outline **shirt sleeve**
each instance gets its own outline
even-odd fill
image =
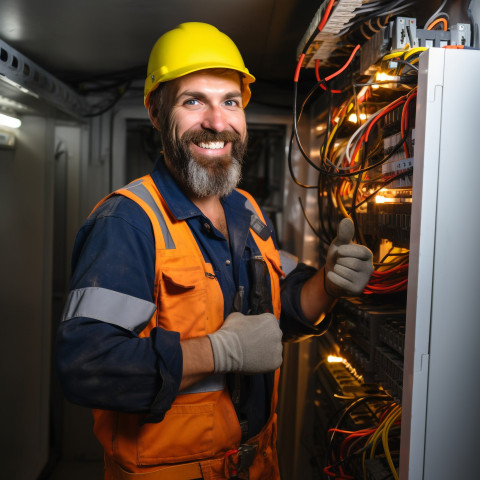
[[[280,323],[283,334],[283,340],[290,342],[297,342],[313,336],[320,336],[326,332],[330,323],[329,314],[317,325],[313,325],[307,320],[302,311],[300,301],[300,294],[303,284],[318,271],[314,268],[303,263],[299,263],[295,269],[281,282],[281,303],[282,307]]]
[[[183,362],[179,333],[157,327],[152,330],[148,338],[137,335],[148,321],[156,306],[153,299],[154,283],[155,253],[153,231],[148,217],[138,205],[125,197],[115,196],[105,202],[86,222],[77,235],[72,258],[72,277],[69,297],[57,335],[56,348],[56,364],[61,384],[67,399],[83,406],[131,412],[150,412],[149,421],[161,421],[177,395],[182,375]]]

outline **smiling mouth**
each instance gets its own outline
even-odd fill
[[[225,145],[225,142],[221,141],[217,141],[213,142],[200,142],[195,144],[201,148],[211,150],[223,149]]]

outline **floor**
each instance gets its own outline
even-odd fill
[[[103,480],[103,460],[101,461],[87,461],[83,462],[73,461],[62,461],[55,466],[52,473],[48,478],[48,480]]]

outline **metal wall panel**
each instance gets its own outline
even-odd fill
[[[410,265],[407,316],[400,478],[432,480],[455,478],[471,478],[477,469],[475,429],[468,426],[480,426],[478,367],[480,354],[477,344],[480,334],[480,296],[478,292],[480,217],[476,211],[478,185],[476,171],[480,141],[478,130],[480,61],[480,51],[431,49],[421,56],[416,126],[417,138],[414,175]]]

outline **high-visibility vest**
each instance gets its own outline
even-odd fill
[[[95,434],[104,448],[106,459],[106,479],[126,479],[179,464],[198,463],[205,479],[229,478],[228,469],[235,456],[229,457],[240,446],[241,432],[236,413],[227,388],[224,375],[214,374],[178,394],[162,421],[158,423],[143,423],[146,415],[94,409]],[[200,249],[187,223],[175,219],[151,177],[147,175],[114,192],[129,198],[141,206],[150,219],[154,232],[156,258],[154,296],[157,309],[140,336],[148,336],[153,328],[158,326],[167,330],[179,332],[181,340],[203,336],[219,329],[224,321],[223,295],[210,263],[205,262]],[[276,449],[276,411],[279,368],[275,376],[269,419],[260,433],[246,443],[257,445],[257,454],[249,470],[250,480],[278,480],[279,476]],[[279,254],[270,235],[265,241],[251,228],[251,233],[267,265],[270,277],[273,312],[280,319],[280,292],[279,279],[282,274]],[[265,223],[261,210],[249,194],[239,190],[252,212]]]

